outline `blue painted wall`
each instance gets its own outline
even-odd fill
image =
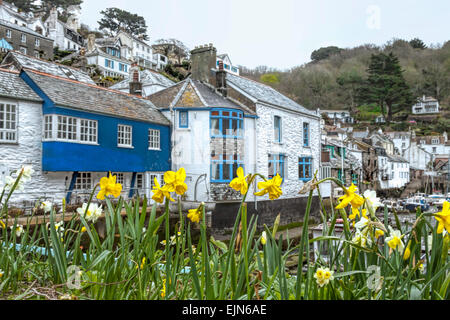
[[[171,138],[170,127],[141,121],[118,118],[71,109],[55,105],[35,83],[30,79],[26,73],[22,72],[21,76],[44,101],[43,108],[43,114],[55,114],[71,116],[98,121],[98,145],[89,145],[76,143],[58,142],[43,142],[42,171],[59,172],[65,171],[94,172],[106,172],[110,171],[121,172],[163,172],[171,169],[170,158],[170,144]],[[127,148],[118,148],[117,143],[117,132],[119,124],[133,126],[133,149]],[[148,129],[160,130],[161,151],[148,150]]]

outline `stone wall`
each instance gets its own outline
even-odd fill
[[[27,50],[27,55],[31,56],[35,56],[35,51],[38,51],[40,54],[40,58],[47,59],[53,59],[53,41],[49,39],[34,36],[26,33],[26,41],[24,44],[21,40],[21,36],[23,32],[19,31],[15,29],[0,25],[0,39],[4,38],[6,40],[10,43],[15,50],[20,51],[20,47],[25,47]],[[11,38],[6,37],[6,30],[11,30]],[[35,45],[35,40],[37,37],[40,41],[40,45],[38,46]]]
[[[275,220],[278,215],[281,214],[281,219],[280,224],[285,225],[303,221],[306,210],[308,198],[304,197],[286,199],[271,201],[267,201],[249,202],[248,205],[248,220],[249,222],[252,216],[258,216],[258,227],[261,228],[265,223],[268,227],[273,226]],[[212,222],[211,226],[213,230],[222,231],[233,228],[240,207],[240,203],[218,203],[212,215]],[[320,205],[318,197],[314,197],[312,202],[311,213],[311,219],[319,220],[320,214]]]

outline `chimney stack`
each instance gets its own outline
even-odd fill
[[[129,86],[130,94],[138,96],[142,96],[143,89],[143,85],[140,78],[140,69],[136,62],[133,62],[129,74]]]
[[[212,73],[211,69],[216,69],[217,50],[211,45],[204,45],[206,46],[201,46],[191,51],[191,67],[192,79],[213,84],[214,84],[215,77],[210,73]]]

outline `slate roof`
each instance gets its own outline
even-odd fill
[[[141,81],[143,85],[144,86],[159,85],[165,87],[169,87],[174,85],[176,83],[159,73],[148,70],[145,70],[140,72]],[[129,89],[129,76],[127,76],[124,80],[110,87],[112,89],[118,90],[125,89]]]
[[[231,87],[237,87],[237,89],[243,91],[258,101],[267,103],[291,110],[293,111],[300,112],[314,116],[318,117],[317,116],[316,112],[309,110],[295,102],[289,98],[272,88],[268,86],[258,82],[239,76],[234,75],[226,72],[227,82]]]
[[[151,102],[141,97],[134,96],[117,91],[100,87],[69,79],[47,74],[32,70],[25,70],[30,77],[51,100],[57,105],[61,106],[89,112],[102,114],[165,125],[169,125],[169,121],[155,107]]]
[[[27,100],[39,102],[43,102],[43,100],[23,81],[20,77],[18,72],[11,71],[3,69],[0,69],[0,96],[10,98]]]
[[[60,77],[74,80],[90,84],[95,85],[95,82],[90,78],[88,74],[78,69],[43,60],[36,58],[17,52],[9,52],[7,56],[4,59],[2,63],[4,65],[12,60],[17,64],[19,69],[25,68],[53,75]]]
[[[391,161],[392,162],[409,163],[409,161],[398,155],[387,155],[387,156]]]
[[[37,37],[53,42],[54,40],[44,36],[43,35],[38,33],[27,27],[21,26],[17,24],[12,23],[8,21],[0,19],[0,25],[2,25],[8,28],[14,29],[34,36]]]
[[[201,100],[201,105],[195,107],[215,108],[213,107],[222,108],[230,108],[242,110],[247,114],[256,115],[252,110],[245,106],[237,103],[223,96],[219,93],[211,86],[196,80],[189,78],[178,83],[173,86],[146,97],[150,99],[158,108],[165,109],[171,106],[175,106],[183,94],[188,85],[192,86]]]

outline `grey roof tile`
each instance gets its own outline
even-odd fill
[[[142,84],[143,82],[143,86],[159,85],[165,87],[169,87],[174,85],[175,83],[163,75],[153,71],[145,70],[140,72],[141,80]],[[110,87],[112,89],[120,90],[123,89],[129,89],[129,76],[127,76],[124,80]]]
[[[39,102],[43,102],[43,100],[22,80],[17,72],[0,69],[0,96],[5,97],[35,101]]]
[[[272,88],[268,86],[258,82],[239,76],[227,73],[227,81],[231,86],[235,86],[239,89],[243,91],[258,101],[267,103],[288,109],[295,111],[317,116],[316,112],[309,110],[295,102],[289,98]]]
[[[86,83],[95,85],[95,83],[88,74],[78,69],[54,63],[28,56],[18,52],[9,52],[5,58],[3,64],[7,63],[12,59],[14,61],[22,68],[30,69],[65,78],[75,80]]]
[[[142,98],[117,91],[64,78],[41,73],[31,70],[26,72],[30,77],[53,102],[58,105],[76,109],[93,113],[98,113],[116,117],[120,117],[165,125],[169,125],[169,121],[164,116],[150,101]]]

